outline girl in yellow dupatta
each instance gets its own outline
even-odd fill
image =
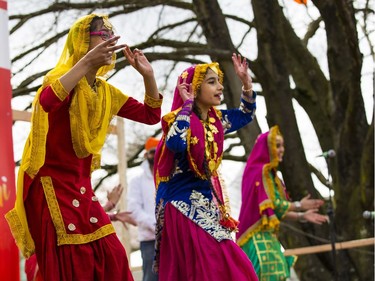
[[[7,213],[6,217],[18,245],[25,258],[36,252],[39,267],[44,280],[132,280],[125,251],[117,237],[108,217],[99,203],[91,187],[90,178],[92,170],[100,166],[100,152],[105,140],[111,119],[116,115],[147,124],[155,124],[160,121],[160,108],[162,100],[157,88],[151,64],[139,49],[132,51],[124,44],[116,45],[120,37],[114,35],[113,26],[105,15],[90,14],[77,20],[71,28],[61,56],[55,68],[46,75],[34,100],[30,134],[26,142],[17,182],[17,196],[15,208]],[[116,57],[115,51],[123,49],[124,54],[131,65],[143,76],[145,88],[144,104],[124,94],[120,90],[107,83],[104,76],[113,69]],[[83,261],[85,266],[80,266]]]

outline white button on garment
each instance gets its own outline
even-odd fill
[[[95,196],[93,196],[92,199],[92,201],[96,202],[97,200],[98,202],[98,198]]]
[[[95,217],[90,217],[90,222],[93,223],[97,223],[98,221],[99,220]]]
[[[72,205],[75,207],[79,207],[80,203],[77,199],[75,199],[72,201]]]
[[[76,230],[76,226],[72,223],[71,222],[68,226],[68,228],[71,232],[72,231]]]
[[[80,190],[80,191],[81,194],[85,194],[86,192],[86,188],[85,187],[81,187]]]

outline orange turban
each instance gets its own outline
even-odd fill
[[[155,149],[157,146],[159,142],[159,139],[153,137],[149,137],[151,138],[148,138],[145,144],[145,150],[148,151],[152,149]]]

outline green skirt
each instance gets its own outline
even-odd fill
[[[297,258],[296,256],[291,256],[285,257],[281,251],[281,245],[274,234],[270,232],[260,232],[255,234],[252,238],[243,245],[242,248],[248,256],[252,263],[260,281],[277,281],[286,280],[286,278],[290,277],[290,269],[294,264]]]

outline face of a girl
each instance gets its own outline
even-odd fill
[[[217,74],[212,70],[208,69],[204,79],[201,85],[200,91],[195,99],[196,104],[202,109],[207,109],[213,106],[217,106],[221,104],[221,102],[223,94],[223,89],[224,89],[223,85],[219,82],[219,78]]]
[[[109,22],[106,24],[101,18],[100,20],[96,20],[93,24],[93,29],[95,30],[90,32],[90,41],[89,50],[93,49],[93,48],[104,41],[106,41],[115,36],[111,26]]]
[[[284,146],[284,140],[282,136],[278,135],[276,137],[276,151],[277,157],[279,162],[282,162],[283,157],[285,149]]]

